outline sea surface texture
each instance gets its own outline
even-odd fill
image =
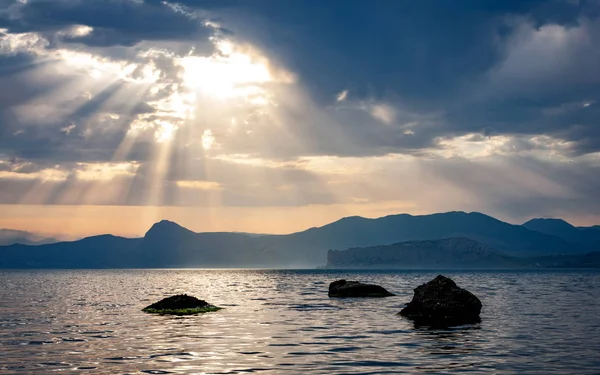
[[[600,272],[594,271],[456,271],[368,272],[240,270],[83,270],[79,271],[0,271],[0,374],[96,373],[101,374],[263,374],[388,374],[417,373],[440,374],[600,374]],[[483,304],[481,324],[442,330],[418,328],[396,313],[412,298],[412,289],[439,274],[448,276],[480,298]],[[226,309],[198,316],[172,317],[144,314],[141,309],[153,302],[176,293],[189,293]],[[328,299],[328,283],[341,278],[378,283],[398,296],[381,299]]]

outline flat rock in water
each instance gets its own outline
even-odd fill
[[[141,310],[148,313],[154,313],[164,315],[189,315],[213,311],[219,310],[220,308],[210,304],[207,302],[194,297],[183,294],[181,295],[177,295],[165,298]]]
[[[329,297],[382,297],[395,296],[384,288],[378,285],[366,284],[356,281],[347,281],[342,279],[332,282],[329,286],[329,291],[328,293]]]
[[[475,295],[468,291],[457,286],[453,280],[439,274],[435,279],[425,284],[418,286],[414,291],[414,296],[412,300],[399,314],[413,320],[418,325],[425,325],[435,327],[445,327],[476,323],[480,322],[480,313],[482,306],[481,302]]]

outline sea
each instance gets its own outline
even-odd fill
[[[388,271],[167,269],[163,270],[0,270],[0,374],[414,374],[600,374],[600,270],[470,271],[444,270]],[[481,324],[446,329],[419,327],[397,314],[411,299],[415,287],[432,279],[439,274],[448,276],[480,298],[483,304]],[[166,296],[186,293],[225,308],[219,311],[195,316],[176,317],[144,314],[142,308]],[[341,278],[380,284],[398,296],[379,299],[331,299],[327,297],[328,283]]]

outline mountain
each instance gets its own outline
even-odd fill
[[[565,240],[579,245],[584,248],[594,251],[600,251],[600,226],[584,227],[576,227],[561,219],[547,218],[536,218],[524,223],[523,226],[534,231],[559,237]]]
[[[359,217],[348,217],[327,225],[291,235],[290,239],[294,244],[313,245],[319,248],[339,249],[390,244],[405,241],[428,240],[456,237],[470,238],[509,255],[520,256],[526,256],[585,252],[581,247],[558,237],[530,230],[522,226],[509,224],[480,213],[450,212],[429,215],[415,216],[406,214],[392,215],[375,219],[370,219]]]
[[[239,233],[195,233],[173,222],[164,220],[153,225],[142,239],[127,239],[108,235],[91,237],[76,241],[37,246],[14,245],[0,248],[0,268],[39,267],[62,267],[67,268],[102,267],[277,267],[294,268],[313,267],[325,264],[328,250],[386,245],[409,241],[437,240],[454,237],[468,238],[506,255],[520,257],[543,256],[563,254],[577,254],[589,252],[589,248],[557,236],[529,229],[524,226],[509,224],[479,213],[450,212],[430,215],[414,216],[406,214],[394,215],[373,219],[358,217],[348,217],[321,227],[287,235],[267,235],[257,236]]]
[[[509,268],[526,266],[527,262],[523,260],[500,253],[476,241],[466,238],[456,238],[440,239],[442,240],[409,241],[383,246],[355,248],[344,250],[328,250],[326,268],[376,268],[380,269],[403,268]]]
[[[170,221],[164,220],[153,225],[143,238],[132,239],[108,235],[94,236],[75,241],[36,246],[16,245],[0,247],[0,268],[152,268],[175,267],[201,267],[260,266],[256,259],[260,259],[256,252],[248,251],[247,243],[253,236],[231,233],[196,233]]]
[[[576,236],[579,233],[579,229],[562,219],[546,218],[535,218],[524,223],[523,226],[529,229],[544,233],[555,235],[566,239],[573,240],[573,239],[577,240]]]
[[[467,238],[454,237],[440,240],[410,241],[383,246],[363,247],[344,250],[329,250],[327,256],[327,263],[325,268],[334,269],[405,269],[424,268],[428,269],[443,268],[563,268],[600,268],[600,252],[571,255],[557,255],[537,257],[517,257],[505,255],[478,242]]]
[[[0,229],[0,246],[16,244],[36,245],[57,242],[57,240],[53,238],[46,238],[40,235],[33,233],[19,230],[5,229]]]
[[[141,256],[138,245],[142,239],[130,239],[108,235],[102,235],[85,238],[77,241],[40,245],[36,246],[16,244],[10,246],[0,247],[0,269],[5,268],[125,268],[138,266]]]
[[[217,267],[240,266],[256,267],[268,263],[260,253],[260,238],[252,235],[226,232],[196,233],[185,228],[173,222],[165,220],[153,225],[145,235],[140,244],[145,266],[158,267]]]

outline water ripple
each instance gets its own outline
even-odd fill
[[[585,271],[535,272],[453,272],[449,276],[479,296],[484,304],[481,324],[438,331],[417,326],[395,314],[410,300],[414,287],[434,277],[433,272],[364,272],[221,270],[108,270],[104,271],[0,271],[0,374],[94,373],[161,374],[242,374],[246,373],[277,374],[398,374],[405,373],[484,374],[597,374],[600,367],[600,272]],[[215,313],[184,317],[144,315],[139,309],[156,300],[175,293],[192,294],[226,308]],[[327,284],[338,278],[355,279],[377,283],[395,292],[397,296],[384,299],[328,299]]]

